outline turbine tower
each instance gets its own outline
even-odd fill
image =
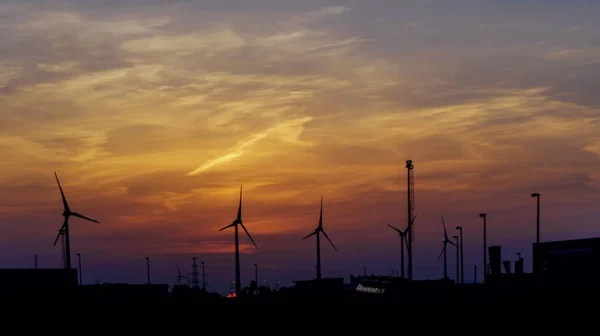
[[[314,231],[303,238],[306,239],[316,234],[317,263],[316,268],[317,280],[321,280],[322,276],[321,269],[321,262],[320,239],[321,232],[329,242],[333,248],[337,252],[338,250],[332,242],[323,228],[323,197],[321,197],[321,202],[319,222],[318,226],[314,230]]]
[[[55,177],[61,194],[64,210],[62,214],[64,221],[54,242],[53,246],[55,246],[61,236],[65,237],[64,238],[64,251],[65,269],[71,269],[71,254],[70,249],[69,222],[69,218],[72,216],[94,222],[99,223],[98,221],[87,217],[80,214],[76,212],[71,211],[63,191],[58,177],[55,171],[54,173]]]
[[[406,237],[410,226],[408,227],[404,230],[403,231],[389,224],[388,225],[389,227],[396,231],[399,235],[401,239],[401,278],[405,278],[405,258],[404,254]],[[412,223],[416,219],[416,215],[411,222]]]
[[[443,265],[444,279],[448,279],[447,268],[447,244],[450,244],[454,246],[458,246],[448,238],[447,230],[446,229],[444,219],[442,214],[441,218],[443,226],[444,237],[443,240],[443,248],[439,256],[438,257],[438,261],[442,256],[444,257],[443,261]]]
[[[241,282],[240,267],[239,244],[239,231],[238,227],[241,226],[256,249],[258,250],[258,248],[250,234],[243,223],[242,218],[242,185],[240,188],[240,194],[238,211],[237,218],[234,219],[232,223],[220,229],[219,231],[222,231],[228,228],[232,227],[234,228],[235,250],[235,278],[236,276],[235,284],[236,296],[241,295]]]

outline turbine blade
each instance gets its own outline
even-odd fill
[[[57,175],[55,171],[54,174],[60,191],[63,203],[63,205],[65,210],[69,210],[68,202],[67,201],[61,186],[58,176]]]
[[[318,228],[322,229],[323,225],[323,197],[321,197],[320,214]]]
[[[247,235],[256,249],[258,250],[258,248],[255,242],[249,232],[245,226],[241,221],[240,224]]]
[[[446,240],[446,242],[456,247],[458,247],[458,245],[450,240]]]
[[[417,215],[415,215],[412,219],[410,223],[412,225],[416,219]]]
[[[395,227],[389,224],[388,225],[388,226],[397,232],[398,232],[398,234],[402,235],[403,233],[402,231]]]
[[[62,229],[61,229],[56,237],[55,241],[54,241],[53,245],[54,247],[57,243],[62,233]]]
[[[55,246],[63,232],[64,229],[67,223],[67,218],[65,218],[65,220],[62,225],[58,232],[58,234],[53,244],[53,246]]]
[[[178,276],[181,277],[182,277],[181,274],[179,266],[176,264],[177,269],[178,273]]]
[[[448,234],[447,236],[447,231],[446,229],[443,215],[441,215],[442,225],[443,223],[444,237],[445,241],[449,241]]]
[[[331,240],[328,236],[326,232],[322,230],[321,232],[322,232],[325,237],[330,243],[336,252],[338,251],[334,244],[333,244]]]
[[[99,223],[99,221],[92,219],[88,217],[87,217],[75,212],[74,212],[69,213],[73,216],[77,217],[90,221],[97,223]]]
[[[228,228],[235,226],[237,223],[237,221],[235,220],[231,223],[233,224],[230,224],[218,230],[221,231],[222,231]]]
[[[314,231],[303,238],[303,240],[308,238],[318,233],[317,232],[316,230]]]
[[[442,256],[445,250],[445,245],[437,259],[439,260]]]

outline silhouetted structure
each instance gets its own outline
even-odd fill
[[[194,288],[198,288],[199,286],[198,274],[198,270],[196,261],[196,257],[193,257],[192,260],[193,260],[192,269],[192,275],[191,286]]]
[[[177,277],[177,285],[181,286],[182,285],[181,280],[184,279],[188,280],[188,284],[189,282],[189,278],[186,276],[182,275],[180,268],[178,265],[176,265],[178,274]]]
[[[219,230],[220,231],[224,230],[230,227],[234,227],[235,254],[235,278],[236,276],[235,285],[236,296],[241,292],[241,283],[239,246],[239,232],[238,226],[241,226],[256,249],[258,248],[242,221],[242,187],[240,187],[240,191],[239,204],[237,217],[231,224],[224,227]]]
[[[456,282],[457,284],[460,283],[460,277],[459,268],[460,264],[459,259],[460,254],[459,245],[459,236],[453,236],[453,237],[455,240],[456,241],[454,245],[456,248]]]
[[[488,272],[487,251],[487,215],[486,213],[482,213],[478,215],[480,216],[479,217],[483,218],[483,273],[484,283]]]
[[[405,276],[405,258],[404,254],[406,237],[407,237],[407,233],[411,226],[407,226],[406,230],[401,230],[389,224],[387,225],[394,230],[399,234],[401,241],[401,253],[400,258],[401,256],[401,262],[400,266],[401,268],[400,275],[403,279]]]
[[[538,193],[532,193],[531,196],[532,197],[536,198],[536,243],[540,243],[540,196],[542,196]]]
[[[581,239],[557,241],[540,243],[534,243],[533,247],[534,269],[539,269],[539,274],[535,274],[540,286],[548,286],[555,287],[559,286],[574,287],[586,287],[597,286],[600,282],[600,273],[597,268],[600,263],[600,238],[588,238]]]
[[[464,248],[463,234],[463,230],[462,226],[457,226],[455,229],[459,231],[460,243],[459,242],[460,250],[460,283],[464,285],[464,255],[463,250],[464,252],[463,246]]]
[[[54,173],[61,194],[64,210],[62,214],[64,221],[62,226],[55,240],[53,245],[55,246],[58,240],[63,235],[65,239],[65,268],[71,269],[71,254],[70,247],[69,224],[69,218],[72,216],[81,218],[90,221],[94,222],[99,223],[98,221],[87,217],[80,214],[76,212],[71,211],[65,196],[56,172]]]
[[[408,222],[408,256],[408,277],[411,281],[413,278],[413,251],[414,229],[414,222],[413,213],[415,209],[414,190],[414,166],[412,160],[406,160],[407,176],[407,196],[408,214],[407,218]]]
[[[314,231],[303,238],[306,239],[314,235],[316,235],[317,262],[316,267],[316,279],[319,280],[322,278],[321,267],[320,234],[322,233],[329,242],[336,252],[338,251],[334,244],[332,242],[323,228],[323,197],[321,197],[321,201],[320,212],[319,222],[318,226],[314,230]]]
[[[444,236],[443,241],[443,248],[439,256],[438,257],[438,261],[443,254],[443,279],[448,279],[447,264],[447,244],[450,244],[456,246],[448,237],[447,232],[445,225],[444,219],[442,214],[441,218],[443,226],[443,232]]]

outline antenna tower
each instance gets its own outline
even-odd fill
[[[196,260],[197,258],[194,257],[193,260],[192,280],[192,286],[193,288],[197,288],[199,287],[198,274],[198,270]]]
[[[408,259],[408,277],[411,281],[413,278],[413,253],[414,227],[414,211],[415,207],[414,196],[414,166],[412,160],[406,160],[407,178],[407,192],[408,214],[407,218],[408,224],[408,239],[407,243]]]
[[[408,195],[409,203],[409,221],[411,221],[414,216],[415,212],[415,201],[414,178],[414,167],[411,160],[409,160],[410,164],[410,168],[408,168],[408,164],[407,162],[408,174],[408,189],[409,197]],[[411,241],[413,241],[415,237],[414,228],[416,223],[412,222],[410,232],[411,230]]]

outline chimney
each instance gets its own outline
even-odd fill
[[[511,274],[511,262],[510,260],[507,260],[503,261],[503,264],[505,271],[506,274]]]
[[[493,276],[497,276],[502,273],[501,272],[501,246],[497,245],[499,246],[491,246],[488,248],[489,252],[489,261],[491,270],[490,274]]]

